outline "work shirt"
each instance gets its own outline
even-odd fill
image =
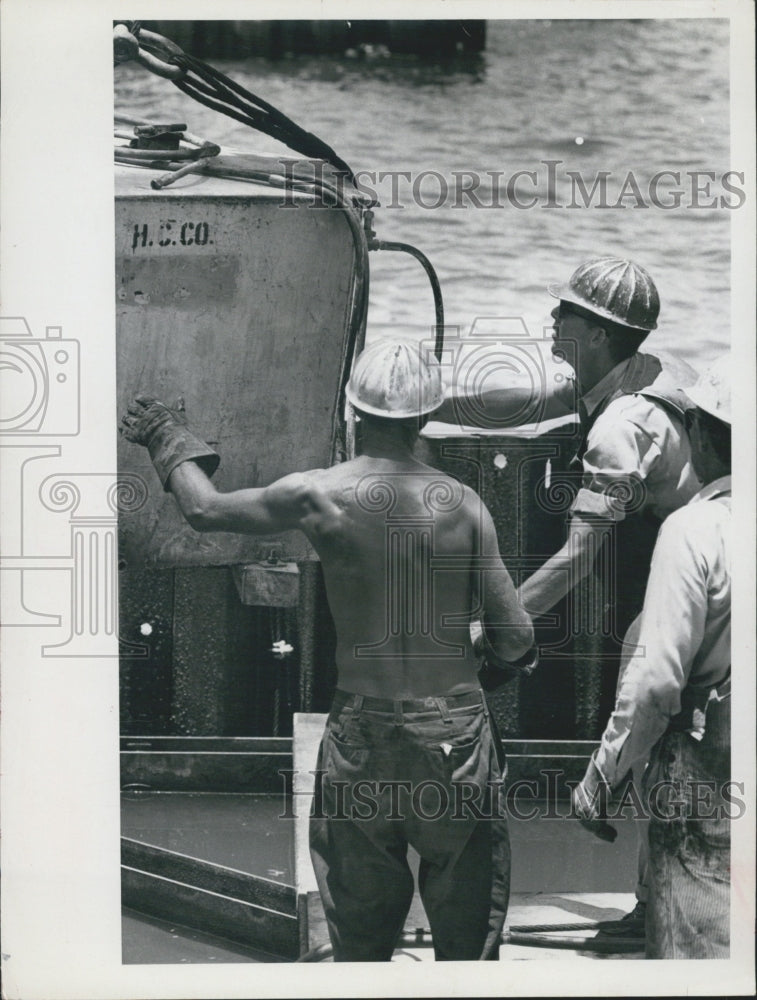
[[[622,668],[615,708],[602,737],[595,762],[604,780],[614,787],[625,777],[633,763],[646,757],[680,710],[682,693],[689,683],[713,688],[729,676],[731,583],[730,568],[730,511],[731,484],[730,475],[707,485],[684,507],[670,515],[661,528],[654,551],[643,610],[626,637],[626,660]]]
[[[649,355],[637,354],[617,365],[596,385],[581,397],[579,407],[583,420],[589,427],[581,460],[583,469],[581,484],[571,508],[572,514],[596,516],[619,522],[628,514],[648,511],[661,520],[688,502],[701,486],[693,469],[688,435],[682,420],[671,406],[638,392],[628,392],[623,386],[644,381],[642,369],[645,363],[655,363],[660,372],[659,360]],[[658,378],[649,380],[650,390],[670,379],[664,368]]]

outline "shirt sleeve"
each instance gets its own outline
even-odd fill
[[[596,761],[604,779],[613,787],[623,779],[635,762],[646,759],[655,743],[664,733],[670,720],[681,709],[681,694],[689,679],[693,662],[703,640],[708,604],[707,558],[704,548],[707,539],[706,528],[692,508],[683,508],[667,519],[662,528],[654,551],[643,611],[627,634],[615,708],[602,737]]]
[[[623,414],[609,411],[601,415],[589,432],[586,451],[583,457],[583,472],[581,485],[571,507],[573,513],[597,516],[617,521],[643,507],[647,496],[646,479],[660,458],[661,452],[653,437],[636,422]]]

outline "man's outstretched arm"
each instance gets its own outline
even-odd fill
[[[565,377],[559,372],[560,380],[548,376],[545,384],[517,383],[509,376],[500,385],[492,384],[497,378],[495,370],[483,385],[477,380],[472,380],[469,386],[464,378],[448,389],[441,407],[433,415],[432,420],[463,426],[469,425],[500,428],[520,425],[567,416],[576,412],[576,392],[573,380]]]
[[[611,522],[597,518],[591,521],[575,515],[571,520],[568,533],[568,538],[560,550],[552,556],[520,586],[518,593],[522,605],[531,615],[546,614],[589,573],[611,529]]]
[[[583,470],[581,485],[571,507],[571,517],[566,542],[559,551],[544,563],[520,588],[520,597],[526,609],[532,614],[545,614],[588,574],[612,530],[612,526],[643,506],[647,493],[647,478],[660,459],[660,449],[653,437],[636,420],[616,414],[610,420],[601,415],[590,433],[587,449],[582,458]]]
[[[509,573],[501,559],[495,527],[488,509],[481,502],[479,518],[479,560],[475,556],[473,569],[474,591],[478,596],[482,633],[482,650],[491,659],[509,664],[516,663],[533,651],[534,631],[530,616],[521,604]]]
[[[302,527],[306,518],[313,510],[312,490],[306,474],[295,473],[278,480],[266,487],[242,489],[225,493],[218,491],[203,470],[192,460],[177,466],[170,475],[169,486],[183,515],[191,526],[199,532],[223,531],[249,534],[268,535]]]
[[[172,409],[152,397],[141,396],[132,401],[120,429],[127,439],[147,448],[164,489],[173,493],[181,512],[192,527],[199,531],[224,531],[265,535],[301,527],[308,517],[317,514],[317,498],[306,474],[296,473],[285,477],[264,488],[245,489],[224,493],[218,491],[209,478],[219,463],[218,455],[188,429],[182,411]]]

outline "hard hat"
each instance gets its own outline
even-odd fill
[[[387,338],[378,341],[363,351],[358,358],[346,390],[347,398],[354,407],[368,414],[395,419],[409,418],[430,413],[440,406],[444,398],[444,389],[438,364],[433,356],[429,361],[425,357],[426,349],[414,341],[398,338]]]
[[[659,296],[654,283],[645,269],[629,260],[610,257],[604,257],[584,262],[572,275],[567,285],[548,285],[548,292],[555,297],[588,310],[597,315],[622,325],[647,331],[655,329],[660,306]]]
[[[714,417],[730,425],[732,421],[731,412],[731,386],[730,353],[720,357],[697,381],[695,385],[683,391],[695,406]]]

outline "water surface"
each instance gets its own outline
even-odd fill
[[[627,255],[650,268],[663,300],[659,328],[649,343],[677,353],[701,369],[729,344],[730,211],[719,204],[722,196],[733,205],[739,198],[724,191],[720,178],[740,165],[729,161],[728,21],[724,20],[489,21],[486,52],[435,63],[376,51],[357,57],[306,56],[283,59],[209,60],[330,144],[357,172],[438,172],[453,192],[444,206],[432,209],[413,204],[411,182],[398,177],[394,202],[390,178],[377,186],[382,203],[374,224],[380,238],[410,242],[425,251],[438,271],[444,291],[447,323],[466,332],[477,316],[523,317],[532,336],[541,336],[553,303],[544,290],[548,281],[565,280],[582,259],[599,254]],[[159,120],[185,120],[194,132],[226,144],[273,154],[287,153],[280,144],[192,101],[169,84],[130,64],[116,69],[116,107]],[[405,255],[373,254],[369,337],[400,331],[424,336],[433,322],[432,298],[423,270]],[[569,171],[579,174],[589,190],[600,171],[607,172],[607,204],[616,205],[631,171],[642,201],[631,184],[618,207],[599,208],[597,195],[588,208],[546,207],[547,201],[570,205],[573,185]],[[454,172],[471,171],[483,179],[476,195],[484,206],[504,200],[502,207],[478,207],[463,197],[455,208]],[[522,202],[535,195],[536,207],[520,209],[491,190],[522,170],[536,173],[534,181],[524,175],[515,194]],[[649,181],[661,171],[679,172],[681,180],[660,183],[659,201],[674,205],[673,189],[680,190],[681,207],[664,210],[650,201]],[[433,204],[441,184],[428,173],[421,197]],[[550,186],[547,161],[553,161],[557,186]],[[691,176],[696,172],[715,173],[715,181]]]

